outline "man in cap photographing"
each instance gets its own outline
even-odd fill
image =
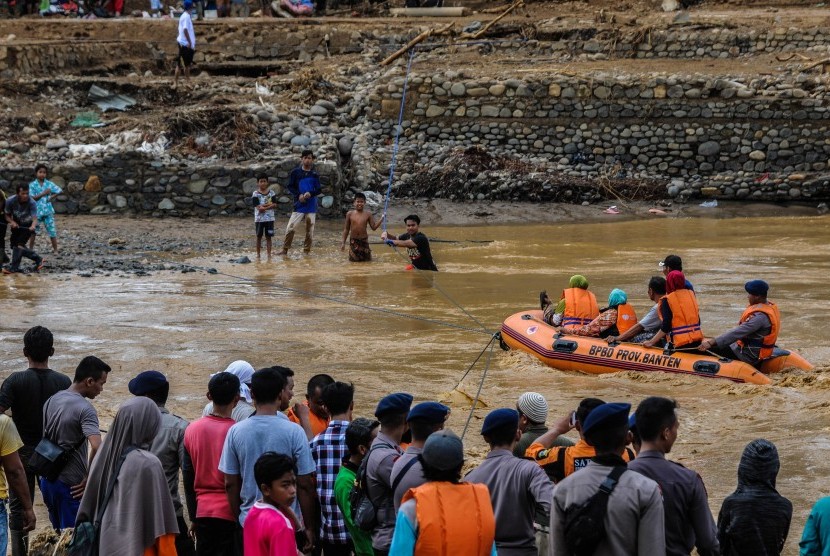
[[[141,372],[127,384],[130,394],[147,397],[156,403],[162,415],[161,426],[151,445],[150,450],[161,462],[168,484],[176,513],[180,533],[176,536],[176,551],[181,556],[195,555],[195,548],[188,534],[188,527],[184,519],[184,511],[179,492],[179,470],[183,468],[185,460],[184,434],[189,422],[169,412],[165,407],[169,394],[169,383],[164,374],[155,370]]]
[[[463,442],[451,431],[438,431],[428,438],[419,457],[427,483],[408,491],[405,495],[397,519],[390,554],[397,556],[433,556],[437,554],[473,556],[496,555],[495,532],[495,518],[486,486],[459,482],[464,461]]]
[[[503,556],[536,556],[538,552],[534,524],[534,516],[538,508],[545,515],[549,514],[553,485],[542,468],[530,460],[516,458],[511,451],[520,437],[519,414],[516,410],[504,408],[491,411],[484,420],[481,433],[491,449],[482,463],[465,477],[466,482],[483,484],[487,486],[496,518],[496,543],[499,554]]]
[[[603,488],[607,494],[607,505],[603,521],[604,535],[595,529],[581,534],[598,541],[593,556],[650,555],[665,554],[664,510],[661,493],[657,483],[638,473],[625,471],[626,462],[622,459],[627,439],[630,405],[622,403],[606,403],[595,408],[583,422],[582,432],[587,442],[595,448],[596,455],[581,472],[570,475],[558,484],[554,493],[551,511],[551,554],[569,554],[573,552],[566,541],[566,522],[570,522],[578,511]],[[567,538],[573,540],[574,531],[570,530]]]
[[[381,399],[374,414],[380,423],[380,429],[366,458],[367,490],[369,498],[376,509],[377,525],[372,533],[372,545],[376,556],[385,556],[389,553],[395,526],[395,511],[393,496],[391,474],[394,463],[403,453],[400,447],[402,437],[408,429],[407,420],[413,398],[409,393],[393,393]]]
[[[780,315],[777,305],[767,299],[769,286],[764,280],[751,280],[745,284],[749,305],[740,318],[738,326],[713,339],[703,340],[698,349],[702,351],[712,351],[724,357],[731,359],[737,359],[756,366],[772,355],[780,329]]]
[[[407,418],[407,422],[412,436],[412,441],[403,454],[394,463],[391,474],[394,506],[396,513],[400,506],[402,497],[409,489],[417,487],[426,482],[418,455],[422,453],[423,446],[430,435],[443,429],[450,412],[450,408],[437,402],[422,402],[411,409]]]

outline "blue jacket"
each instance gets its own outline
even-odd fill
[[[322,190],[319,175],[313,168],[308,171],[303,170],[302,166],[298,166],[290,172],[287,188],[294,198],[294,212],[303,213],[316,213],[317,209],[317,196],[321,194]],[[312,196],[306,201],[303,202],[299,200],[299,196],[307,191]]]
[[[826,556],[830,555],[830,497],[825,497],[818,500],[812,509],[806,522],[801,540],[799,544],[801,556]]]

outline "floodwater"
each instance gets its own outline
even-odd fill
[[[523,353],[494,350],[480,398],[491,407],[512,406],[524,390],[544,393],[552,407],[549,422],[567,414],[586,396],[635,404],[648,395],[674,396],[681,406],[681,433],[671,457],[698,471],[705,480],[715,516],[724,497],[735,489],[737,464],[745,443],[760,436],[776,442],[782,457],[779,491],[794,502],[795,512],[786,552],[795,555],[806,515],[816,498],[830,494],[830,343],[822,319],[830,301],[830,217],[767,217],[722,219],[685,218],[604,223],[422,228],[431,237],[446,241],[432,243],[440,273],[434,276],[404,270],[404,257],[383,245],[374,245],[375,263],[350,265],[338,248],[339,223],[318,224],[318,245],[312,255],[245,265],[228,264],[229,253],[211,253],[187,260],[193,264],[219,269],[219,273],[159,274],[141,278],[42,276],[16,277],[0,290],[4,325],[0,333],[0,351],[5,362],[0,377],[23,367],[22,332],[36,324],[47,325],[57,336],[52,367],[70,374],[83,355],[96,354],[114,367],[105,391],[95,402],[105,429],[127,391],[127,381],[139,371],[153,368],[167,373],[172,383],[171,411],[190,419],[199,416],[208,376],[240,357],[259,367],[275,364],[290,366],[298,373],[296,397],[301,400],[306,379],[321,371],[356,384],[356,415],[369,415],[380,396],[392,391],[409,391],[419,400],[446,398],[453,408],[450,427],[460,433],[468,416],[469,400],[462,394],[448,395],[507,315],[538,304],[538,292],[546,288],[555,297],[573,273],[584,273],[601,303],[612,287],[624,288],[640,314],[649,308],[645,285],[667,253],[681,254],[700,301],[704,332],[713,336],[736,322],[747,300],[741,285],[748,279],[763,278],[772,285],[770,297],[779,304],[784,324],[778,345],[797,350],[818,367],[816,372],[786,371],[770,386],[743,385],[676,375],[626,373],[596,377],[552,371]],[[477,432],[486,409],[475,412],[466,440],[470,457],[479,459],[486,451]],[[488,354],[484,355],[459,388],[475,396]],[[481,323],[485,332],[456,303]]]

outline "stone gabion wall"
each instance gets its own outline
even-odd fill
[[[602,75],[580,78],[554,76],[533,81],[465,78],[462,72],[447,72],[412,77],[408,94],[402,146],[424,143],[421,152],[427,153],[432,148],[481,145],[496,153],[547,160],[562,172],[589,177],[604,168],[620,165],[629,175],[666,178],[669,196],[706,195],[770,200],[789,199],[825,199],[829,197],[828,160],[830,156],[830,111],[826,105],[824,85],[820,79],[804,77],[791,83],[767,83],[761,78],[744,84],[734,80],[670,76],[623,82]],[[375,95],[375,112],[391,133],[398,113],[403,81],[399,77],[379,86]]]
[[[94,161],[58,165],[50,168],[50,178],[65,190],[53,203],[58,214],[90,213],[95,214],[128,213],[158,216],[209,216],[253,213],[253,209],[243,201],[256,189],[256,176],[263,173],[269,176],[270,188],[279,194],[277,210],[284,215],[290,213],[293,206],[291,196],[285,189],[290,171],[299,164],[295,157],[249,166],[200,166],[196,168],[182,164],[157,162],[140,155],[113,155]],[[323,194],[318,201],[319,213],[325,216],[340,216],[340,195],[343,177],[337,162],[323,160],[316,163],[323,187]],[[0,187],[11,196],[19,183],[29,183],[33,178],[33,168],[12,167],[0,169]]]

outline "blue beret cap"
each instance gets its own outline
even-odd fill
[[[413,399],[412,395],[405,393],[394,393],[382,398],[378,404],[374,415],[379,418],[386,414],[395,413],[408,413]]]
[[[636,413],[631,413],[628,420],[629,429],[634,429],[636,426]]]
[[[407,421],[417,419],[425,421],[429,423],[443,423],[450,411],[449,407],[437,402],[430,401],[420,403],[413,407],[409,413]]]
[[[766,296],[769,289],[769,284],[762,280],[752,280],[745,283],[745,290],[750,294],[758,296]]]
[[[183,3],[183,8],[187,10],[189,10],[193,5],[193,4],[192,0],[184,0]]]
[[[582,431],[584,435],[607,427],[611,427],[623,425],[628,425],[631,405],[626,403],[606,403],[593,409],[582,425]]]
[[[129,392],[136,396],[141,396],[158,389],[168,383],[167,378],[160,371],[150,370],[141,373],[131,380],[128,384],[128,388]]]
[[[511,425],[518,428],[519,420],[519,414],[517,410],[506,408],[500,408],[489,413],[484,420],[481,431],[481,435],[486,435],[494,430],[503,426]]]

